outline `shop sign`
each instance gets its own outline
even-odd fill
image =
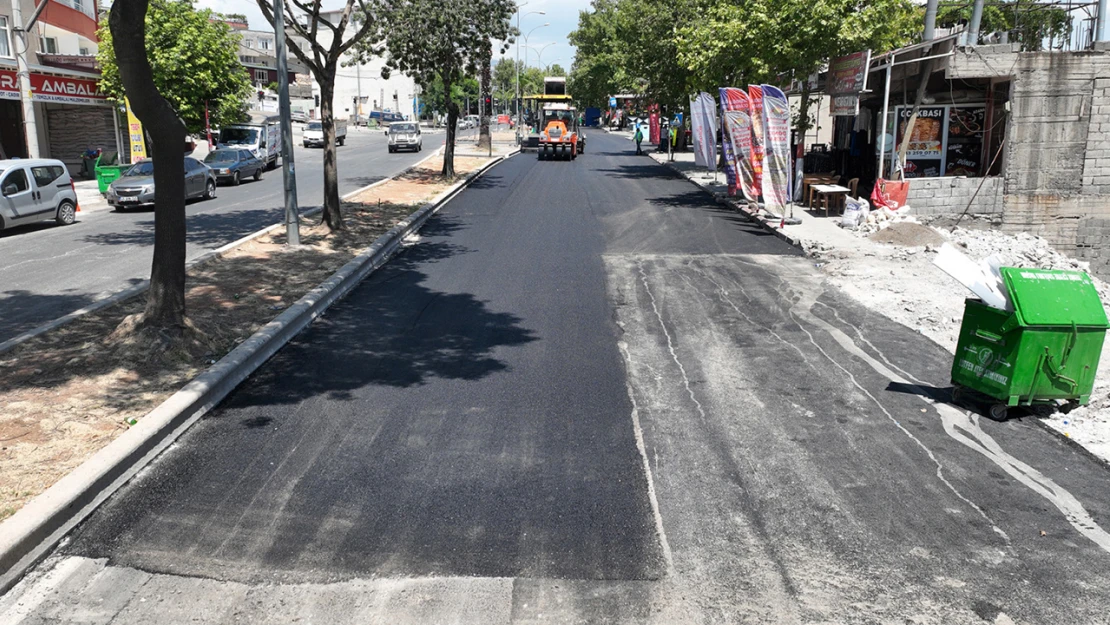
[[[43,102],[86,105],[104,105],[108,103],[107,96],[99,90],[98,80],[92,79],[67,77],[41,74],[32,72],[30,76],[31,80],[32,98],[33,102]],[[19,100],[18,82],[16,72],[12,70],[0,70],[0,99]]]
[[[751,158],[753,167],[754,183],[754,188],[757,194],[762,194],[763,190],[764,133],[763,124],[763,91],[761,87],[749,85],[748,89],[753,123],[753,132],[751,148]]]
[[[853,116],[858,115],[859,107],[859,96],[866,84],[870,58],[870,50],[837,58],[830,62],[828,73],[829,86],[827,90],[831,97],[831,116]]]
[[[125,103],[127,114],[130,161],[132,163],[136,163],[146,158],[146,150],[144,133],[141,121],[135,116],[127,98],[125,98]]]
[[[985,107],[980,105],[920,107],[906,149],[905,178],[914,178],[950,176],[977,176],[981,174],[983,142],[986,112]],[[905,136],[906,127],[912,112],[912,107],[897,107],[897,117],[896,147],[891,156],[891,164],[894,168]]]

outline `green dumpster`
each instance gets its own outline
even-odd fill
[[[990,410],[991,418],[1004,419],[1008,407],[1066,400],[1073,406],[1089,402],[1108,324],[1107,315],[1090,277],[1083,272],[1002,267],[1000,271],[1014,309],[1012,313],[988,306],[976,299],[967,299],[952,374],[957,396],[966,387],[995,401]]]
[[[95,168],[99,191],[102,195],[106,193],[110,184],[117,179],[121,177],[123,171],[129,168],[131,165],[103,165]]]

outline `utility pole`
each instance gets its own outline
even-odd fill
[[[355,125],[357,130],[359,118],[361,103],[361,61],[356,64],[357,99],[355,109]]]
[[[1106,41],[1110,40],[1110,0],[1099,0],[1098,7],[1095,37],[1095,41]]]
[[[973,7],[973,11],[968,30],[967,45],[972,46],[976,46],[979,44],[981,23],[984,6],[984,0],[975,0]]]
[[[22,12],[19,0],[12,0],[12,28],[14,36],[13,46],[17,65],[17,80],[23,119],[25,140],[27,150],[29,158],[40,158],[40,153],[29,68],[27,61],[27,51],[26,32],[32,28],[49,0],[41,0],[27,23],[23,24]]]
[[[935,27],[938,8],[939,0],[927,0],[923,41],[929,41],[935,40]]]
[[[282,161],[282,172],[285,200],[285,219],[288,246],[299,246],[299,217],[292,134],[284,21],[284,0],[273,0],[276,56],[279,90],[279,108],[281,131]]]

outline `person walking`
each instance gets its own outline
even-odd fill
[[[636,155],[642,155],[643,153],[641,145],[643,139],[643,135],[642,130],[640,124],[636,124],[633,138],[636,144]]]

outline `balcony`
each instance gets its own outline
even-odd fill
[[[91,19],[95,21],[97,20],[95,9],[95,3],[91,0],[53,0],[56,2],[80,12],[83,13]]]

